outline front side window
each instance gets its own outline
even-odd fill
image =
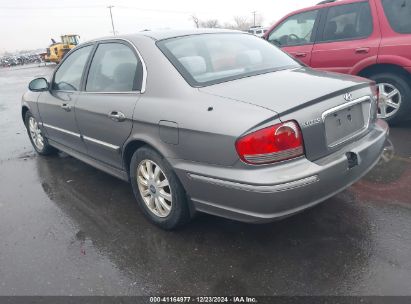
[[[411,0],[382,0],[383,7],[388,20],[391,26],[395,32],[404,34],[411,33]]]
[[[87,80],[86,91],[93,92],[123,92],[138,91],[141,89],[142,77],[142,67],[140,62],[132,50],[127,45],[119,43],[104,43],[99,45],[92,60]]]
[[[80,90],[81,80],[84,69],[85,66],[93,46],[92,45],[86,46],[76,50],[67,57],[59,68],[55,74],[52,88],[55,90],[74,91]]]
[[[284,21],[275,29],[270,33],[268,40],[269,41],[279,46],[286,46],[301,45],[313,43],[314,37],[313,31],[316,19],[318,15],[318,10],[314,10],[294,15],[288,18]]]
[[[252,35],[237,33],[219,33],[217,34],[210,34],[194,35],[168,39],[157,42],[157,45],[187,81],[191,86],[204,86],[245,77],[274,71],[291,67],[299,67],[298,63],[290,57],[273,45],[262,39]]]
[[[373,27],[370,7],[368,2],[361,2],[359,3],[349,4],[330,7],[328,11],[323,34],[323,41],[333,41],[363,38],[368,37],[372,32]]]

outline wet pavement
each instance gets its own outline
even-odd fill
[[[365,178],[337,196],[310,210],[282,221],[264,225],[249,225],[202,214],[184,228],[174,232],[165,232],[147,222],[138,208],[129,185],[64,154],[52,157],[39,157],[33,152],[20,116],[20,99],[30,80],[36,76],[51,73],[52,67],[33,67],[22,69],[0,69],[0,295],[151,295],[156,294],[181,295],[411,295],[411,122],[392,129],[385,157]]]

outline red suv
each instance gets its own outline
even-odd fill
[[[284,17],[265,34],[264,38],[280,47],[285,51],[311,67],[336,72],[357,75],[375,80],[379,85],[380,99],[379,116],[390,122],[397,122],[411,116],[411,0],[328,0],[311,7],[294,12]]]

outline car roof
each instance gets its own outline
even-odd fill
[[[288,16],[293,15],[296,13],[308,11],[318,9],[334,6],[336,6],[353,3],[362,2],[367,2],[370,0],[338,0],[320,4],[323,1],[318,0],[319,4],[308,7],[298,10],[292,12],[287,15]]]
[[[179,37],[193,35],[205,34],[220,33],[241,33],[248,34],[243,32],[234,30],[224,29],[187,29],[183,30],[147,30],[132,34],[100,38],[101,39],[94,39],[97,41],[103,39],[111,39],[120,38],[132,40],[135,38],[148,37],[154,40],[160,40]]]

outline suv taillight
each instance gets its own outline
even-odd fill
[[[373,83],[370,85],[374,100],[375,100],[374,110],[372,114],[373,114],[373,120],[377,118],[379,105],[379,95],[380,97],[379,86],[375,84],[377,83]]]
[[[374,99],[377,101],[377,105],[379,101],[379,86],[375,83],[373,83],[370,85]]]
[[[304,154],[302,133],[296,121],[289,121],[284,123],[280,123],[254,132],[239,138],[236,142],[236,150],[242,160],[247,163],[254,164],[263,164],[276,162],[290,159],[298,157]]]

